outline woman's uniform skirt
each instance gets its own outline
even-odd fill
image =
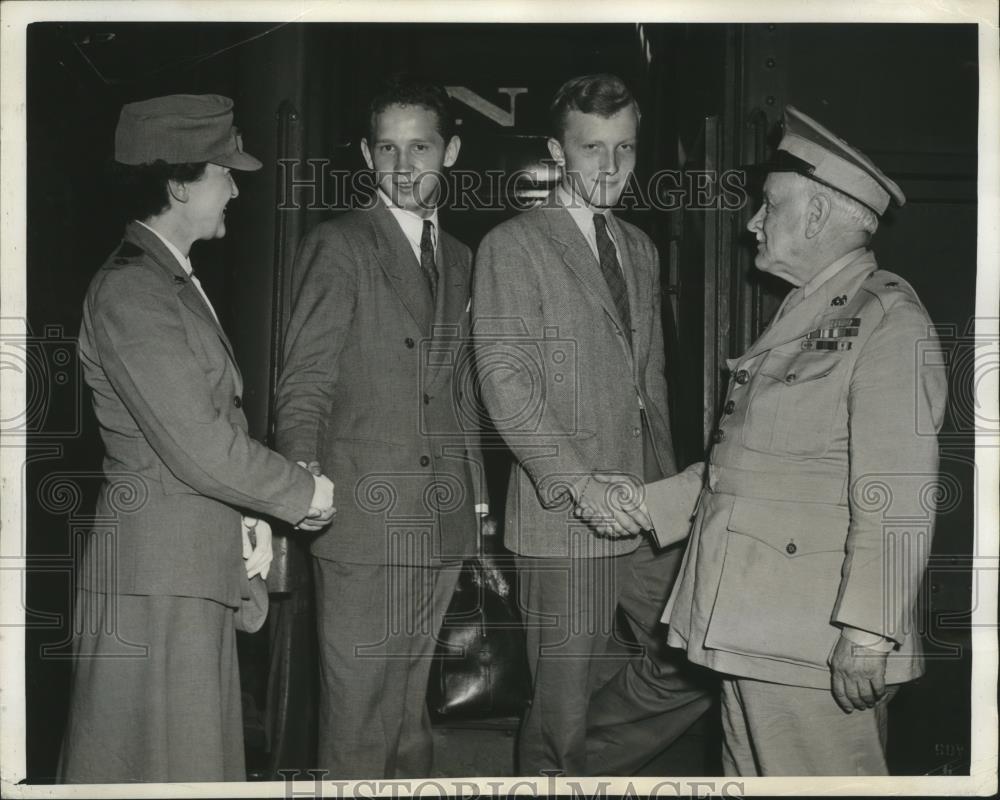
[[[60,761],[60,778],[67,783],[242,781],[246,780],[240,691],[233,609],[212,600],[169,596],[108,595],[81,590],[78,594],[73,690]]]

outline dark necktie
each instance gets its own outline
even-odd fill
[[[607,283],[630,347],[632,342],[631,319],[627,288],[621,268],[619,264],[614,244],[611,239],[607,230],[607,220],[603,214],[594,214],[594,221],[600,266]]]
[[[422,234],[420,244],[420,264],[428,283],[433,298],[436,294],[436,289],[438,277],[436,265],[432,232],[433,224],[430,220],[424,220]]]

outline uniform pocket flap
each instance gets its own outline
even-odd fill
[[[791,558],[814,553],[843,551],[850,517],[848,509],[839,506],[809,503],[795,503],[776,501],[760,501],[737,497],[727,526],[730,531],[749,536]]]
[[[793,385],[821,378],[830,374],[840,362],[842,356],[838,353],[818,353],[813,350],[800,353],[788,354],[773,352],[766,358],[761,367],[761,372],[774,380]]]

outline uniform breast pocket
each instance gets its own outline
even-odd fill
[[[790,354],[774,351],[767,356],[754,379],[742,434],[743,444],[750,449],[769,453],[819,456],[825,454],[830,445],[834,425],[845,401],[842,383],[841,354],[804,351]]]

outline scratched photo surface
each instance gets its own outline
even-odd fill
[[[445,177],[440,225],[474,253],[488,231],[546,199],[560,177],[548,148],[550,99],[568,77],[614,72],[632,89],[642,109],[635,172],[616,213],[649,236],[658,250],[670,425],[678,468],[702,460],[728,396],[727,360],[739,356],[765,330],[789,286],[754,269],[755,238],[745,228],[761,201],[761,176],[748,169],[774,151],[784,106],[793,104],[869,155],[904,190],[908,202],[883,218],[873,245],[880,267],[906,276],[937,330],[912,355],[947,363],[949,400],[939,438],[941,473],[935,485],[936,521],[909,516],[904,523],[928,553],[915,617],[926,658],[925,674],[900,688],[889,714],[887,758],[891,774],[913,776],[969,775],[971,738],[971,613],[977,602],[974,493],[995,488],[979,486],[974,453],[976,430],[996,425],[995,411],[976,405],[972,378],[994,356],[976,317],[978,54],[975,24],[616,24],[73,22],[37,22],[27,27],[26,319],[4,321],[3,359],[27,377],[26,411],[2,424],[24,446],[26,779],[29,784],[54,783],[70,698],[73,634],[85,622],[71,613],[83,543],[115,521],[94,518],[102,480],[102,441],[77,353],[84,297],[97,269],[120,244],[124,224],[113,202],[109,173],[121,105],[173,92],[233,97],[242,145],[264,163],[260,172],[239,174],[239,194],[226,213],[227,237],[195,244],[191,259],[242,372],[241,406],[254,438],[272,443],[281,343],[293,303],[292,266],[301,238],[318,224],[361,207],[375,186],[360,146],[369,98],[386,75],[415,70],[446,88],[462,150]],[[252,781],[310,780],[317,744],[318,649],[306,537],[276,523],[269,621],[259,632],[237,635],[247,777]],[[518,724],[528,694],[526,673],[515,674],[509,703],[452,717],[433,709],[434,780],[480,775],[514,777]],[[713,707],[634,776],[710,776],[722,781],[719,710]],[[487,423],[483,476],[494,521],[494,579],[517,586],[513,555],[502,540],[511,455],[502,436]],[[459,350],[434,354],[420,341],[413,350],[435,369],[454,369],[455,393],[474,384]],[[532,345],[542,359],[566,359],[571,392],[578,344],[553,331]],[[858,333],[849,317],[813,338],[818,357]],[[566,396],[561,377],[541,402],[562,403],[582,420],[593,397]],[[484,425],[482,410],[455,399],[463,426]],[[830,405],[817,398],[815,407],[793,410],[822,428]],[[119,503],[142,503],[141,489],[122,477]],[[434,440],[436,419],[420,410],[421,435]],[[538,433],[537,409],[525,408],[524,430]],[[620,618],[614,634],[626,648],[635,646]],[[389,529],[395,511],[371,507]],[[385,418],[385,439],[394,440],[396,420]],[[430,683],[444,680],[437,662]]]

